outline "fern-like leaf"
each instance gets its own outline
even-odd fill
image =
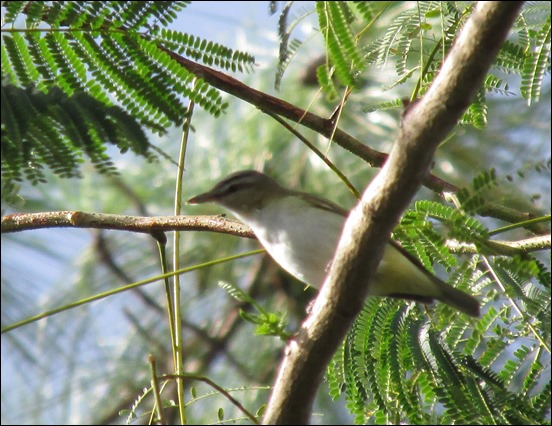
[[[59,89],[53,88],[46,94],[33,88],[21,89],[15,86],[3,84],[2,89],[2,127],[10,130],[2,133],[2,176],[10,181],[21,181],[24,175],[34,183],[44,180],[42,170],[37,165],[44,164],[62,177],[74,177],[79,176],[78,168],[84,154],[92,161],[101,173],[110,174],[116,173],[105,151],[104,144],[108,142],[118,146],[122,152],[130,150],[153,159],[147,152],[148,141],[141,127],[132,124],[133,120],[122,108],[112,105],[108,107],[82,91],[69,97]]]
[[[535,38],[535,43],[539,49],[526,56],[523,66],[521,89],[522,94],[530,104],[539,99],[545,72],[549,70],[550,66],[551,40],[551,20],[550,16],[546,22],[537,34]]]
[[[35,104],[39,96],[33,95],[31,111],[43,117],[31,117],[29,113],[22,114],[23,123],[14,123],[19,116],[11,113],[3,114],[4,124],[16,127],[6,131],[6,136],[16,140],[27,138],[22,146],[15,145],[3,147],[5,153],[13,154],[2,159],[2,176],[13,182],[27,177],[35,183],[44,181],[43,165],[64,176],[79,176],[75,165],[83,159],[73,148],[78,146],[102,173],[113,173],[114,166],[105,152],[105,143],[115,141],[123,152],[130,149],[151,159],[145,148],[142,126],[161,134],[174,125],[181,125],[187,108],[184,98],[188,98],[215,116],[222,115],[227,105],[216,89],[197,79],[170,56],[167,50],[171,48],[210,65],[239,71],[249,70],[254,62],[253,56],[199,38],[158,27],[170,23],[189,2],[96,2],[76,1],[72,2],[16,2],[5,9],[4,23],[14,26],[2,37],[2,69],[3,83],[18,86],[22,95],[30,86],[43,93],[47,104],[53,100],[52,91],[62,91],[64,100],[71,99],[75,107],[72,111],[64,104],[53,114],[52,104],[42,109]],[[103,119],[90,108],[91,97],[97,101],[99,113],[106,112]],[[127,130],[117,130],[112,126],[125,116]],[[28,93],[11,101],[12,112],[16,109]],[[43,136],[32,137],[40,129],[51,138],[47,141]],[[60,165],[55,165],[54,156],[60,154]],[[131,135],[137,138],[136,143],[128,142]],[[33,133],[28,133],[28,124],[32,122]],[[28,152],[35,152],[34,158],[28,158]],[[27,28],[18,28],[23,21]],[[112,109],[114,101],[118,109]],[[86,130],[84,124],[92,126]]]
[[[358,73],[364,68],[364,63],[349,25],[350,11],[346,3],[336,2],[318,2],[316,5],[320,28],[324,36],[329,54],[332,64],[335,68],[335,73],[342,83],[349,86],[354,85]]]

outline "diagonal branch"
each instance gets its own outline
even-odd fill
[[[382,169],[366,190],[360,202],[353,210],[346,223],[329,276],[322,287],[312,311],[295,338],[288,342],[276,383],[263,420],[263,424],[306,424],[309,420],[313,402],[323,374],[330,360],[364,303],[370,281],[380,261],[392,230],[427,175],[435,150],[469,105],[505,39],[521,7],[523,2],[479,2],[448,55],[439,74],[425,96],[407,111],[392,152]]]

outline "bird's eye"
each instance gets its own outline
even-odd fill
[[[238,185],[234,184],[230,184],[232,185],[229,185],[226,191],[229,194],[235,193],[238,189]]]

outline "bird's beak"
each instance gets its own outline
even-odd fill
[[[212,191],[209,191],[202,194],[200,194],[187,200],[187,204],[199,204],[214,201],[215,197]]]

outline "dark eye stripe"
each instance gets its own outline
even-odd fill
[[[258,177],[259,173],[254,171],[244,171],[242,172],[238,172],[230,176],[218,185],[221,191],[227,193],[233,193],[241,189],[252,186],[252,185]]]

